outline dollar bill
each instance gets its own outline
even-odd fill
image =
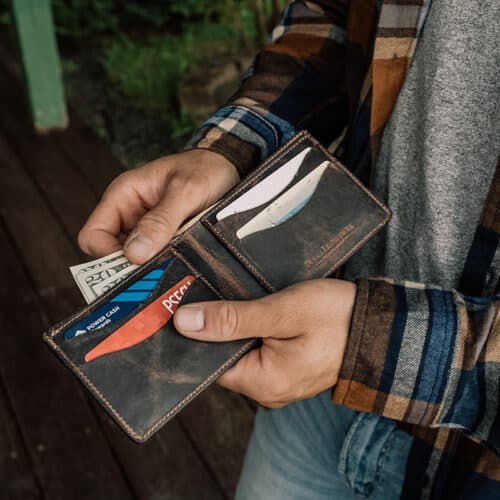
[[[87,303],[91,303],[103,293],[98,286],[102,283],[118,275],[122,279],[136,269],[139,266],[134,264],[127,260],[121,250],[105,257],[71,267],[70,269],[74,279]]]
[[[70,270],[76,283],[87,303],[91,303],[100,296],[119,284],[122,281],[139,266],[128,261],[124,254],[123,249],[118,251],[104,257],[70,267]],[[212,205],[186,222],[183,226],[181,226],[174,236],[181,234],[193,225],[207,212],[214,206]]]

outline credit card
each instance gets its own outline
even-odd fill
[[[220,221],[229,216],[255,208],[269,201],[285,189],[293,180],[311,149],[312,148],[308,147],[302,151],[271,174],[265,178],[238,198],[225,207],[220,211],[216,215],[217,220]]]
[[[187,276],[156,299],[114,332],[96,346],[85,355],[85,361],[89,362],[101,356],[129,348],[142,342],[153,335],[170,320],[181,301],[185,293],[194,280],[194,276]]]
[[[329,162],[325,161],[313,170],[307,175],[279,197],[267,207],[245,224],[236,232],[236,236],[240,239],[255,233],[278,226],[282,224],[301,211],[307,204],[312,197],[319,183],[324,172],[328,167]]]
[[[174,259],[170,258],[116,296],[98,308],[67,331],[65,332],[64,337],[66,340],[98,330],[123,318],[141,304],[149,297],[167,268]]]

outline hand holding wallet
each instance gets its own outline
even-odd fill
[[[258,343],[257,339],[220,343],[208,343],[185,338],[176,331],[171,318],[179,304],[217,299],[240,300],[257,298],[300,281],[329,276],[389,220],[390,212],[306,132],[301,132],[272,156],[222,199],[195,224],[182,234],[174,238],[169,246],[114,289],[87,307],[50,329],[44,336],[49,345],[101,403],[128,435],[137,441],[144,441]]]

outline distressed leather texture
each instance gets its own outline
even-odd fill
[[[137,345],[85,362],[85,354],[110,335],[150,303],[188,275],[195,278],[182,299],[182,304],[206,300],[230,299],[235,300],[257,298],[303,280],[330,276],[359,248],[390,220],[390,212],[380,202],[313,138],[306,132],[301,132],[246,178],[199,221],[184,233],[174,239],[168,247],[104,296],[53,327],[44,334],[44,339],[66,365],[83,383],[131,438],[139,442],[146,440],[259,342],[258,338],[224,343],[209,343],[192,340],[179,335],[170,320],[154,334]],[[277,199],[280,195],[257,207],[217,220],[218,212],[306,148],[311,148],[287,190],[325,161],[329,163],[309,201],[296,213],[284,222],[242,238],[236,237],[236,231]],[[124,318],[101,329],[70,339],[63,338],[66,331],[163,262],[172,257],[172,261],[150,297],[137,309]]]

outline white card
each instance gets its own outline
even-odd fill
[[[285,189],[293,180],[300,168],[306,156],[312,148],[308,147],[302,151],[275,171],[217,213],[216,217],[219,222],[229,216],[255,208],[269,201]]]
[[[278,226],[286,221],[301,211],[307,204],[315,192],[323,174],[328,167],[329,162],[325,161],[317,167],[283,194],[267,207],[245,224],[236,232],[236,236],[240,239],[255,233]]]

